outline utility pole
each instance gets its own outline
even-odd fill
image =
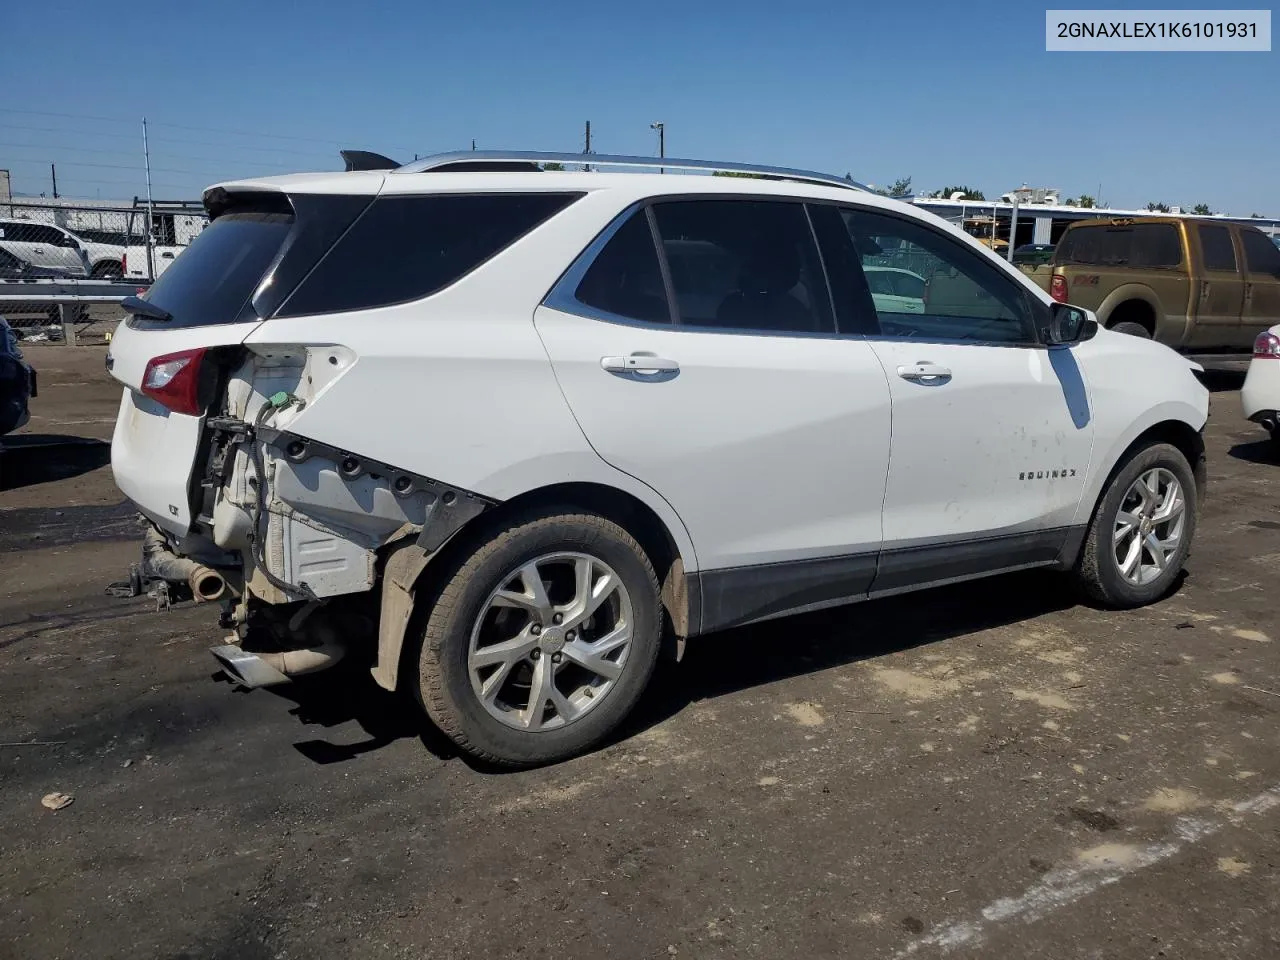
[[[651,129],[657,130],[659,139],[659,155],[660,159],[665,158],[665,122],[655,122],[650,124]],[[665,169],[660,165],[660,173],[665,173]]]
[[[1013,261],[1014,250],[1016,243],[1016,235],[1018,219],[1019,200],[1019,196],[1015,191],[1012,206],[1009,241],[1006,253],[1006,258],[1009,262]]]
[[[591,121],[587,120],[585,123],[585,132],[584,155],[591,155]],[[584,171],[590,171],[590,165],[584,165]]]
[[[53,198],[58,200],[58,192],[56,176],[56,164],[52,163],[51,164],[52,188]]]
[[[146,117],[142,121],[142,129],[147,195],[147,257],[149,277],[154,281],[155,278],[153,236],[154,220],[154,209],[152,193],[151,174]]]
[[[475,138],[472,138],[471,143],[471,150],[474,152],[476,149],[476,142]]]

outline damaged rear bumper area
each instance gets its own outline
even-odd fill
[[[334,666],[345,659],[363,661],[381,686],[394,689],[416,576],[445,541],[494,503],[471,492],[265,424],[262,414],[255,423],[232,417],[210,417],[206,425],[206,455],[197,462],[193,486],[194,528],[182,537],[144,519],[143,559],[112,592],[128,596],[151,593],[159,610],[181,600],[221,604],[220,625],[231,633],[210,651],[226,676],[246,688],[269,686]],[[385,597],[389,571],[393,589]]]

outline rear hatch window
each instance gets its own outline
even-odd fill
[[[1058,265],[1073,264],[1093,266],[1118,266],[1160,268],[1177,267],[1181,261],[1181,245],[1178,231],[1172,223],[1147,223],[1141,224],[1088,226],[1069,229],[1060,240],[1055,253],[1055,260]]]
[[[239,211],[223,214],[212,221],[155,281],[145,299],[169,312],[173,319],[162,324],[166,329],[230,323],[255,317],[241,317],[265,273],[281,249],[294,224],[294,214],[281,212]]]

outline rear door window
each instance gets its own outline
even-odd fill
[[[268,268],[280,250],[294,223],[294,215],[278,212],[233,212],[217,217],[161,275],[144,298],[170,313],[174,319],[163,324],[164,328],[200,326],[237,322]]]
[[[718,200],[663,201],[654,205],[655,221],[669,270],[679,324],[685,326],[800,334],[834,333],[829,297],[814,237],[803,205],[789,201]]]
[[[533,193],[525,194],[497,194],[388,196],[377,198],[325,256],[282,307],[280,317],[368,309],[412,301],[437,292],[453,284],[577,199],[581,194]]]
[[[1201,245],[1205,270],[1237,272],[1237,265],[1234,247],[1229,229],[1224,226],[1199,224],[1197,229]]]
[[[1280,249],[1263,234],[1253,229],[1241,228],[1240,235],[1248,269],[1251,274],[1266,275],[1280,278]]]

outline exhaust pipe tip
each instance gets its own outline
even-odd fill
[[[188,583],[197,602],[213,602],[223,597],[227,589],[227,585],[224,578],[218,573],[206,567],[200,566],[188,576]]]
[[[290,678],[264,661],[256,654],[245,651],[234,643],[211,647],[210,652],[227,676],[232,680],[250,689],[281,684],[289,682]]]
[[[1276,417],[1266,416],[1259,421],[1260,425],[1266,430],[1270,432],[1274,432],[1280,422]]]

